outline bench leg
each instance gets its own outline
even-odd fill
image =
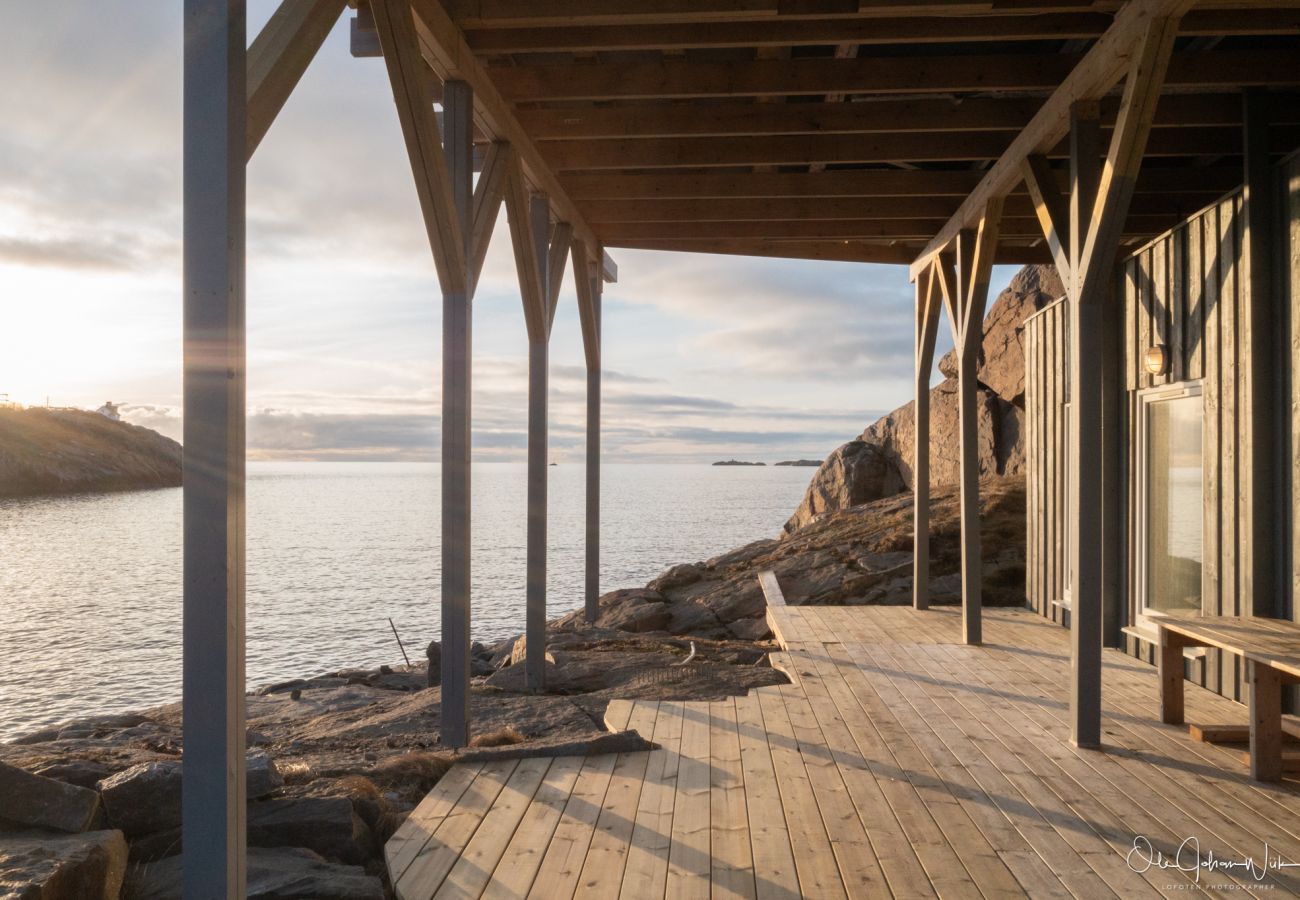
[[[1182,724],[1184,720],[1184,674],[1183,651],[1185,640],[1164,628],[1160,628],[1157,665],[1158,669],[1160,689],[1160,705],[1161,721],[1168,724]]]
[[[1260,781],[1279,781],[1282,773],[1281,684],[1280,674],[1271,668],[1247,659],[1246,667],[1249,696],[1251,776]]]

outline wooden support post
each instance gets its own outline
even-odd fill
[[[1167,724],[1182,724],[1184,720],[1184,663],[1183,650],[1186,642],[1181,636],[1166,628],[1160,627],[1159,634],[1157,665],[1159,682],[1161,721]]]
[[[1279,386],[1278,373],[1286,372],[1281,309],[1274,299],[1275,270],[1277,173],[1270,160],[1268,142],[1269,113],[1268,96],[1257,91],[1247,91],[1243,98],[1244,213],[1247,230],[1243,241],[1248,263],[1247,307],[1241,324],[1246,363],[1242,368],[1246,445],[1240,470],[1241,492],[1247,514],[1240,516],[1240,545],[1244,550],[1240,565],[1244,578],[1241,593],[1248,606],[1242,611],[1256,616],[1285,617],[1287,612],[1282,589],[1281,536],[1287,533],[1279,499],[1285,495],[1285,483],[1280,474],[1291,465],[1283,447],[1283,422],[1290,422],[1290,411]]]
[[[961,495],[960,499],[963,638],[965,643],[976,646],[982,642],[982,583],[978,441],[978,366],[983,331],[982,327],[1003,204],[1002,197],[988,200],[977,230],[962,229],[955,238],[955,263],[944,253],[937,255],[934,268],[948,312],[958,359],[960,474]]]
[[[940,309],[941,297],[933,267],[917,280],[916,293],[915,396],[915,453],[913,473],[914,515],[913,594],[914,606],[917,610],[930,608],[929,569],[930,439],[930,382]]]
[[[444,86],[443,140],[451,189],[451,197],[461,243],[459,289],[443,292],[442,482],[441,715],[441,743],[455,748],[468,745],[471,727],[469,701],[471,631],[471,431],[472,299],[467,261],[473,168],[473,95],[467,83],[448,81]]]
[[[183,496],[183,720],[185,787],[182,800],[183,880],[186,897],[245,897],[246,792],[245,787],[245,305],[245,165],[247,140],[246,27],[244,3],[233,0],[186,0],[184,7],[183,150],[183,388],[184,405]]]
[[[547,570],[548,360],[549,330],[544,328],[543,333],[530,335],[529,352],[527,539],[525,687],[539,692],[545,689],[546,678],[545,665],[546,646]],[[536,248],[537,272],[532,275],[539,279],[539,292],[550,280],[545,268],[549,256],[550,208],[545,195],[533,195],[530,206],[531,238]]]
[[[1246,675],[1250,724],[1250,754],[1251,776],[1260,781],[1279,781],[1282,774],[1281,689],[1281,680],[1278,671],[1268,666],[1246,659]]]
[[[571,247],[587,370],[586,503],[586,543],[584,609],[586,620],[593,623],[597,618],[600,592],[600,455],[601,386],[600,323],[603,280],[599,265],[588,257],[586,247],[576,240]]]
[[[1105,304],[1113,301],[1114,266],[1119,242],[1177,30],[1177,19],[1162,18],[1149,21],[1129,64],[1119,114],[1099,178],[1096,174],[1098,114],[1095,102],[1077,104],[1071,109],[1072,263],[1070,277],[1070,408],[1072,440],[1068,449],[1071,522],[1069,554],[1072,605],[1071,738],[1076,747],[1101,746],[1102,649],[1104,614],[1103,543],[1103,419],[1101,362],[1105,357]]]

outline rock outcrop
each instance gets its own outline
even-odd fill
[[[61,834],[39,831],[0,833],[0,897],[47,900],[115,900],[119,897],[127,867],[127,845],[120,831],[98,831],[75,834]]]
[[[110,419],[96,413],[79,410],[34,408],[22,410],[0,409],[0,497],[31,496],[82,492],[127,490],[179,486],[181,482],[181,445],[151,430]]]
[[[1064,294],[1063,286],[1053,266],[1028,266],[1021,270],[993,303],[985,319],[977,377],[977,399],[979,423],[978,454],[981,477],[1023,474],[1024,457],[1022,434],[1024,391],[1023,323],[1025,319]],[[859,437],[835,450],[815,473],[803,501],[784,529],[789,535],[830,512],[912,489],[915,446],[914,402],[910,402],[867,427]],[[938,368],[946,378],[930,392],[931,436],[931,483],[934,488],[957,484],[959,475],[959,429],[956,357],[951,351],[940,360]]]

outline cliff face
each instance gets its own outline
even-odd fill
[[[1023,321],[1065,292],[1053,266],[1026,266],[994,302],[986,316],[977,375],[977,399],[979,422],[978,455],[981,476],[1020,475],[1023,471],[1024,455],[1022,437],[1024,390]],[[908,403],[866,428],[860,436],[836,449],[815,473],[801,505],[784,528],[792,534],[826,513],[912,490],[915,447],[914,403]],[[938,488],[957,484],[959,476],[959,427],[955,353],[949,352],[938,363],[945,380],[931,390],[931,485]]]
[[[181,445],[149,429],[112,421],[96,413],[77,410],[35,408],[26,410],[0,410],[0,497],[11,497],[98,491],[112,491],[177,486],[181,484]]]

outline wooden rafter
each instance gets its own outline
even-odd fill
[[[542,157],[531,138],[515,117],[513,108],[502,96],[486,70],[466,44],[460,28],[453,20],[441,0],[408,0],[415,16],[415,24],[424,58],[439,77],[445,80],[454,78],[467,82],[474,89],[476,122],[480,130],[491,139],[505,141],[513,145],[525,178],[540,192],[546,194],[557,216],[572,225],[575,238],[593,248],[599,245],[599,240]],[[610,260],[604,270],[611,275],[616,271]]]
[[[653,106],[625,104],[594,106],[573,104],[519,109],[516,116],[532,137],[540,142],[606,139],[858,134],[1017,132],[1026,126],[1041,105],[1041,99],[1018,97],[969,97],[963,98],[880,99],[869,102],[819,102],[761,105],[741,102],[711,103],[705,116],[693,105],[667,104]],[[1159,127],[1241,127],[1241,109],[1236,92],[1219,94],[1175,95],[1163,99],[1155,123]],[[1296,96],[1265,96],[1272,124],[1300,121]],[[1109,97],[1103,105],[1104,124],[1112,125],[1120,100]]]
[[[911,278],[919,277],[930,258],[947,246],[959,231],[977,221],[989,199],[1006,195],[1023,177],[1022,162],[1028,156],[1041,153],[1056,145],[1068,133],[1070,108],[1077,100],[1101,97],[1126,74],[1128,59],[1139,45],[1147,26],[1153,19],[1177,17],[1190,5],[1190,0],[1131,0],[1115,18],[1115,22],[1072,70],[1010,147],[997,161],[958,211],[935,236],[911,267]]]
[[[477,53],[576,52],[631,50],[808,45],[851,41],[861,44],[959,43],[983,41],[1092,39],[1102,34],[1114,18],[1105,12],[1080,12],[966,16],[913,16],[847,19],[843,17],[739,22],[699,22],[647,25],[629,24],[511,28],[471,28],[466,35],[470,47]],[[1300,34],[1300,10],[1204,10],[1190,12],[1179,27],[1182,35]]]
[[[393,92],[431,248],[443,293],[460,294],[467,292],[466,243],[461,221],[455,206],[450,176],[436,119],[427,88],[429,73],[419,49],[408,0],[372,0],[371,5]]]
[[[1068,279],[1070,266],[1069,245],[1069,200],[1063,193],[1044,156],[1030,155],[1022,164],[1025,181],[1039,222],[1058,271],[1063,279]]]
[[[596,307],[599,280],[593,271],[594,263],[585,245],[575,241],[571,247],[572,264],[578,303],[579,316],[586,362],[589,371],[600,368],[600,337],[599,318]]]
[[[508,175],[516,163],[513,148],[507,143],[497,141],[489,146],[478,182],[475,188],[473,210],[473,225],[470,243],[470,284],[476,286],[483,267],[491,237],[506,190]]]
[[[1085,55],[1059,54],[954,55],[949,57],[862,57],[851,59],[817,58],[707,62],[606,63],[599,65],[565,64],[493,67],[488,72],[503,96],[512,102],[706,97],[823,95],[833,93],[901,94],[1006,91],[1053,91],[1094,52]],[[1300,85],[1300,77],[1291,50],[1263,51],[1212,50],[1176,53],[1167,76],[1170,87],[1228,89],[1245,86]],[[1127,6],[1116,19],[1117,26],[1133,22]],[[1147,5],[1143,0],[1132,0],[1139,10]],[[1192,0],[1164,0],[1186,3]]]
[[[247,51],[247,103],[246,158],[250,159],[343,11],[346,0],[283,0]]]
[[[945,197],[963,200],[979,185],[984,175],[975,171],[911,171],[884,169],[811,173],[744,173],[703,171],[632,174],[603,172],[566,174],[563,180],[573,199],[585,204],[589,199],[628,200],[734,200],[780,198],[830,198],[879,197],[886,198]],[[1138,193],[1175,195],[1192,193],[1225,192],[1240,183],[1240,168],[1226,165],[1196,169],[1192,179],[1184,168],[1146,169],[1140,174],[1137,186]],[[1055,174],[1061,189],[1068,189],[1068,174],[1061,172]]]

